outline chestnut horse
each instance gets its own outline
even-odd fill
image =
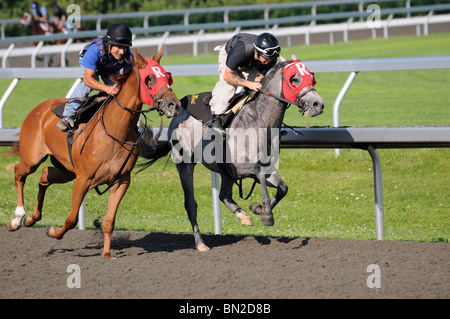
[[[11,149],[12,153],[20,155],[20,163],[15,165],[15,185],[17,189],[17,206],[15,212],[16,217],[9,222],[7,226],[10,231],[19,229],[22,223],[29,228],[41,219],[42,208],[46,190],[52,183],[65,183],[75,179],[73,189],[71,210],[62,228],[50,227],[47,233],[50,237],[61,239],[67,231],[75,227],[78,221],[78,211],[87,192],[93,188],[106,184],[110,193],[107,212],[103,225],[104,239],[103,256],[110,258],[110,244],[118,206],[130,184],[130,174],[139,155],[137,124],[141,114],[149,110],[142,110],[143,102],[169,117],[177,115],[180,102],[171,89],[172,77],[158,64],[162,55],[162,49],[151,59],[142,57],[136,49],[136,56],[133,62],[134,68],[125,75],[116,76],[115,80],[121,90],[107,105],[102,107],[87,124],[80,124],[74,135],[72,150],[73,165],[69,154],[66,136],[56,125],[59,119],[51,110],[69,100],[62,98],[55,98],[44,101],[33,109],[24,120],[20,133],[20,142]],[[44,167],[40,178],[37,203],[33,213],[24,219],[26,213],[24,207],[23,189],[27,176],[36,170],[49,154],[54,167]]]

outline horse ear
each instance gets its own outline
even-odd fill
[[[280,61],[283,62],[287,61],[287,59],[280,55]]]
[[[159,63],[162,56],[162,49],[161,47],[157,54],[152,57],[152,61],[153,60],[158,63]]]
[[[137,65],[140,69],[144,69],[148,64],[144,57],[141,55],[137,49],[135,49],[135,65]]]
[[[291,57],[293,61],[294,60],[299,60],[295,54],[293,53]]]
[[[137,49],[135,49],[135,57],[136,61],[140,61],[144,60],[144,59]]]

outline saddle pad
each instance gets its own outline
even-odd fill
[[[205,92],[192,95],[188,95],[184,97],[180,100],[182,107],[191,115],[195,118],[203,123],[207,123],[211,121],[212,117],[212,114],[209,102],[211,98],[211,92]],[[242,92],[237,94],[232,98],[230,100],[228,109],[232,108],[236,104],[244,98],[249,94],[246,90]],[[232,114],[230,114],[222,119],[223,124],[227,126],[232,118]]]
[[[210,100],[211,92],[204,92],[202,93],[192,95],[188,95],[184,97],[180,100],[182,107],[191,115],[195,118],[203,123],[206,123],[210,121],[212,117],[211,109],[209,104],[205,104]]]
[[[65,102],[61,104],[54,108],[52,111],[57,117],[62,118],[64,110],[68,102]]]
[[[84,102],[80,109],[75,113],[75,119],[76,123],[87,123],[93,116],[97,111],[102,103],[98,103],[104,101],[104,99],[99,99],[105,94],[99,94],[91,97],[87,100],[79,100]],[[52,111],[55,115],[61,118],[63,115],[64,110],[68,102],[68,101],[56,106]]]

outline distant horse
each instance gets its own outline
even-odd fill
[[[17,204],[15,216],[7,225],[9,231],[17,230],[23,222],[25,226],[30,227],[40,220],[46,190],[52,183],[65,183],[75,179],[70,212],[62,228],[51,227],[47,232],[50,237],[61,239],[67,231],[75,227],[78,221],[78,211],[87,192],[93,188],[106,184],[110,192],[107,214],[103,222],[104,242],[103,256],[110,258],[110,244],[118,206],[130,184],[130,173],[134,166],[139,154],[137,124],[141,114],[150,110],[142,110],[143,103],[150,105],[168,117],[176,116],[180,102],[170,88],[173,77],[158,64],[162,55],[161,49],[152,59],[142,57],[136,49],[136,56],[133,62],[134,68],[126,74],[116,76],[115,80],[121,90],[109,103],[101,108],[87,124],[80,124],[74,135],[71,158],[69,154],[66,136],[56,125],[60,119],[51,111],[69,99],[55,98],[44,101],[33,109],[25,119],[21,127],[19,143],[12,148],[11,153],[20,155],[20,163],[15,165],[15,185],[17,189]],[[24,206],[23,189],[27,176],[33,173],[46,159],[49,154],[54,167],[44,167],[40,178],[37,203],[33,213],[24,219],[26,214]]]
[[[278,63],[262,81],[263,90],[250,102],[242,107],[231,123],[225,140],[211,129],[201,123],[181,107],[179,115],[171,121],[168,132],[169,142],[156,145],[152,141],[141,141],[141,156],[153,161],[165,155],[172,150],[172,156],[178,170],[185,198],[185,207],[193,229],[196,248],[201,251],[209,250],[202,240],[197,223],[197,204],[194,197],[193,172],[196,162],[200,162],[207,168],[220,174],[222,180],[219,199],[233,212],[243,225],[253,225],[251,218],[232,198],[232,187],[235,182],[245,178],[251,178],[260,183],[262,188],[262,204],[254,203],[249,207],[254,213],[260,215],[263,224],[270,226],[274,223],[272,209],[286,195],[288,188],[281,178],[275,166],[277,158],[280,128],[288,105],[292,103],[297,105],[302,113],[313,117],[323,112],[324,102],[314,88],[315,81],[313,73],[309,71],[303,63],[293,56],[293,60]],[[276,195],[270,200],[266,186],[277,188]]]
[[[28,12],[23,12],[19,25],[21,26],[19,27],[31,27],[31,35],[41,35],[57,33],[61,33],[62,32],[58,30],[57,26],[53,23],[47,22],[43,22],[35,20],[33,16]],[[67,41],[64,39],[60,39],[62,40],[57,40],[56,44],[63,44]]]
[[[61,33],[61,32],[54,23],[43,22],[35,20],[33,16],[28,12],[24,12],[19,23],[20,27],[31,27],[31,35],[41,35]],[[49,44],[54,44],[59,45],[64,44],[68,41],[65,39],[60,39],[53,42],[46,42]],[[53,54],[51,54],[49,64],[51,66],[53,62]],[[38,42],[34,42],[33,45],[37,47]],[[42,58],[39,59],[42,60]]]

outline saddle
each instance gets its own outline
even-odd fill
[[[87,99],[80,98],[70,99],[75,100],[85,101],[81,107],[77,111],[74,116],[75,120],[75,123],[87,123],[95,114],[106,99],[108,95],[104,92],[99,93],[92,96]],[[64,110],[66,106],[69,102],[64,102],[56,107],[51,111],[60,118],[62,118]]]
[[[188,95],[184,97],[180,100],[182,107],[192,116],[206,125],[210,123],[212,119],[212,115],[211,108],[209,103],[212,97],[212,92],[204,92],[192,95]],[[222,123],[224,128],[228,127],[231,123],[232,120],[237,113],[244,104],[250,101],[254,98],[254,92],[250,91],[244,91],[237,94],[229,100],[229,106],[226,112],[222,116]]]

